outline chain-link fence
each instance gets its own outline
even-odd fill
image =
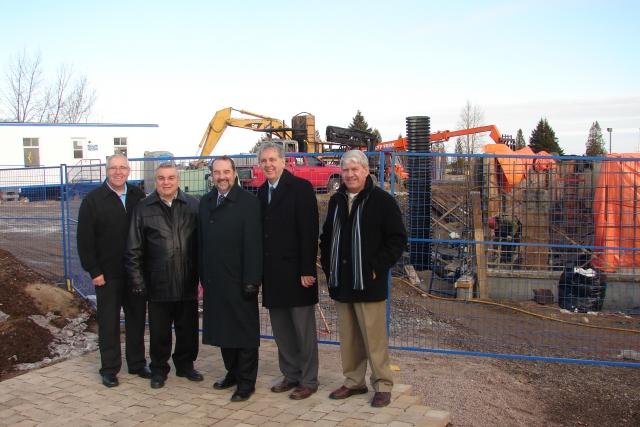
[[[65,284],[67,276],[64,259],[66,242],[64,238],[66,231],[65,211],[60,195],[64,193],[64,168],[60,167],[32,168],[8,168],[0,169],[0,248],[9,251],[35,271],[56,283]]]
[[[508,155],[369,152],[372,180],[395,197],[401,209],[410,238],[406,251],[391,272],[388,317],[389,342],[392,348],[552,360],[565,360],[637,366],[640,359],[640,260],[637,209],[640,198],[640,158],[605,158]],[[93,294],[92,282],[79,266],[75,244],[77,210],[85,194],[104,179],[104,165],[89,165],[90,170],[51,168],[54,172],[35,169],[30,176],[21,171],[0,170],[1,188],[29,188],[22,180],[34,186],[28,203],[22,203],[21,196],[0,205],[3,227],[1,247],[14,253],[35,269],[60,283],[69,279],[84,296]],[[339,153],[287,155],[287,169],[311,181],[316,189],[321,226],[325,218],[328,202],[340,182]],[[130,181],[152,192],[154,170],[161,161],[174,161],[181,174],[181,189],[199,198],[211,188],[209,158],[132,159]],[[327,292],[325,274],[318,268],[320,291],[317,318],[319,340],[337,343],[337,315]],[[263,180],[253,155],[235,156],[240,184],[254,191]],[[42,189],[34,177],[54,176],[56,171],[66,178]],[[261,308],[261,334],[270,335],[269,315]]]

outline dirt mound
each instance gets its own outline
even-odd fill
[[[26,294],[30,296],[37,309],[41,313],[47,313],[51,312],[63,318],[75,318],[83,311],[88,310],[83,303],[82,308],[76,301],[78,296],[49,283],[32,283],[25,287]]]
[[[88,340],[94,340],[92,333],[97,330],[94,311],[88,303],[76,294],[68,292],[49,282],[6,251],[0,249],[0,381],[19,374],[17,367],[24,369],[25,366],[41,366],[42,360],[50,362],[69,355],[78,354],[62,347],[69,347],[65,335],[78,341],[78,336],[88,331]],[[82,344],[84,349],[94,349],[94,345],[88,344],[85,340]],[[84,322],[82,327],[77,327],[79,315]]]

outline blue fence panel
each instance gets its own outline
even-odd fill
[[[474,355],[640,366],[640,274],[640,225],[635,215],[640,199],[640,163],[638,159],[509,155],[369,152],[371,177],[398,201],[410,238],[406,251],[391,272],[388,311],[389,344],[394,348]],[[92,300],[94,291],[89,277],[80,267],[75,244],[78,209],[85,194],[105,180],[104,165],[91,164],[72,167],[0,170],[0,220],[0,246],[20,258],[37,271],[59,283],[72,282],[77,291]],[[213,157],[165,159],[131,159],[130,182],[151,193],[155,168],[162,161],[173,161],[181,173],[181,189],[199,198],[213,187],[208,165]],[[325,219],[328,202],[340,180],[338,164],[342,153],[288,154],[286,167],[311,181],[316,189],[321,226]],[[324,342],[338,342],[338,323],[333,301],[329,298],[322,269],[318,269],[320,293],[317,315],[318,338]],[[262,182],[255,155],[234,155],[241,184],[253,191]],[[268,312],[261,308],[261,335],[271,336]],[[315,164],[314,173],[302,166]]]
[[[64,181],[61,167],[41,167],[39,168],[18,168],[0,169],[0,248],[9,251],[35,271],[54,282],[64,284],[66,275],[64,265],[63,213],[61,196],[64,192]]]

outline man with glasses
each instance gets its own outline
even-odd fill
[[[147,379],[151,378],[151,372],[147,366],[145,355],[144,337],[146,310],[146,301],[144,297],[133,293],[127,287],[127,276],[124,264],[124,253],[128,229],[133,208],[146,195],[141,189],[126,182],[130,172],[127,157],[117,153],[107,160],[107,178],[101,186],[89,192],[82,201],[79,211],[77,230],[77,246],[82,268],[89,273],[95,288],[97,303],[98,335],[101,364],[100,373],[104,386],[114,387],[119,385],[117,375],[121,368],[120,313],[123,308],[125,316],[125,354],[129,373]]]
[[[135,207],[132,217],[125,255],[129,284],[135,292],[148,295],[151,370],[153,374],[149,385],[155,389],[163,387],[171,368],[168,362],[171,357],[178,377],[185,377],[191,381],[203,381],[203,375],[193,368],[199,348],[198,281],[198,240],[197,227],[198,199],[185,193],[179,188],[180,178],[176,167],[171,163],[162,163],[156,168],[154,181],[156,189]],[[175,348],[172,355],[172,325],[174,326],[176,339]]]

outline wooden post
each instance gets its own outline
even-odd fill
[[[479,243],[475,243],[476,253],[476,269],[478,281],[478,287],[479,299],[484,300],[488,300],[489,298],[487,286],[487,266],[486,249],[483,222],[482,219],[482,211],[481,196],[479,191],[470,191],[472,206],[474,230],[474,240]]]

